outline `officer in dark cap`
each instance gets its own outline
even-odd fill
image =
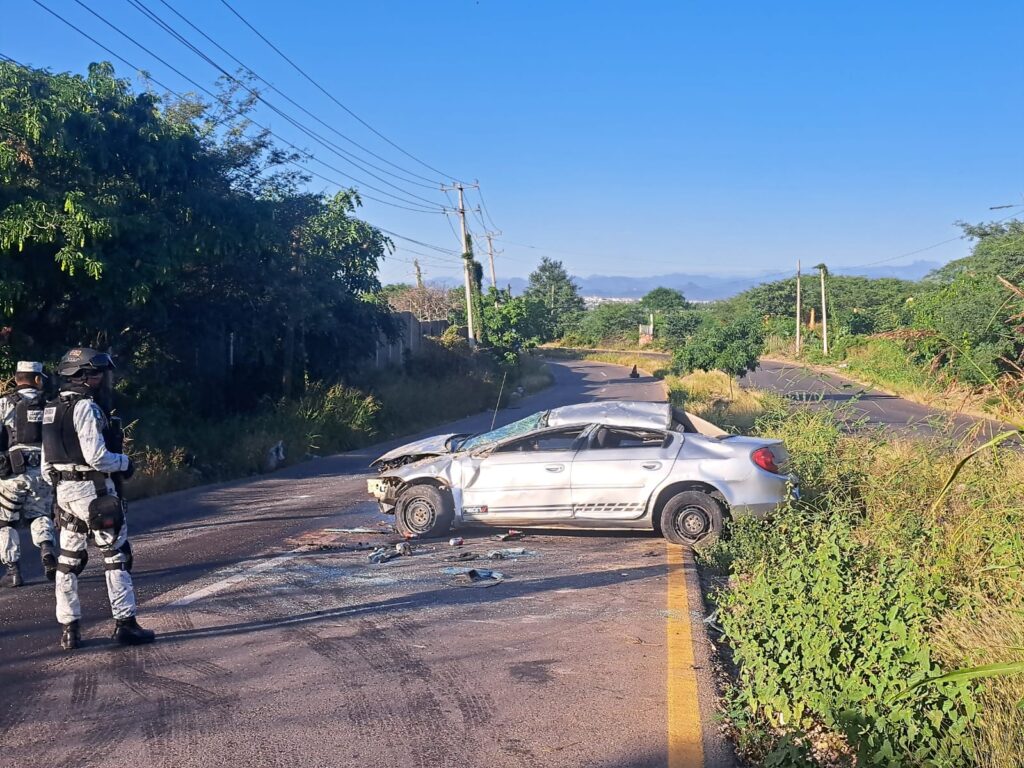
[[[6,571],[0,579],[0,586],[19,587],[23,583],[20,567],[21,544],[18,525],[28,529],[33,543],[39,548],[46,577],[53,581],[56,571],[55,534],[52,519],[52,490],[41,476],[41,432],[44,403],[43,388],[43,364],[36,361],[19,361],[16,366],[14,390],[0,397],[0,562]]]
[[[122,435],[95,399],[107,371],[113,370],[114,364],[109,355],[90,348],[73,348],[60,361],[58,372],[62,379],[58,397],[47,404],[43,414],[43,474],[55,486],[60,549],[56,578],[56,615],[63,628],[61,644],[66,651],[79,646],[81,610],[77,591],[78,579],[87,562],[87,540],[91,537],[102,554],[108,596],[116,624],[112,638],[125,645],[149,643],[155,639],[155,633],[139,626],[136,617],[136,601],[131,574],[132,558],[123,503],[116,488],[134,472],[131,460],[121,452]]]

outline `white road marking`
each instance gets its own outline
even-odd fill
[[[211,596],[247,579],[251,575],[267,570],[292,559],[307,550],[303,546],[288,553],[266,560],[195,591],[174,601],[166,607],[171,608],[178,608],[187,606],[207,597]]]

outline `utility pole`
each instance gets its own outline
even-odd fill
[[[827,317],[825,279],[827,271],[827,266],[823,263],[818,265],[820,274],[821,290],[822,312],[822,329],[823,353],[826,357],[828,354]]]
[[[801,320],[801,263],[799,259],[798,262],[796,281],[796,353],[798,357],[801,352],[802,335]]]
[[[423,279],[422,272],[418,259],[414,259],[413,261],[415,272],[416,285],[418,289],[423,290],[424,288],[424,283]]]
[[[488,245],[488,249],[491,283],[492,287],[496,289],[496,277],[494,257],[495,253],[493,247],[493,237],[500,235],[500,231],[495,233],[487,231],[485,235]]]
[[[450,187],[442,186],[442,190],[455,189],[458,193],[458,212],[460,219],[464,267],[464,277],[467,323],[468,341],[471,348],[477,344],[474,326],[474,308],[471,269],[471,261],[472,257],[466,222],[466,213],[464,201],[464,185],[460,182],[456,182]]]

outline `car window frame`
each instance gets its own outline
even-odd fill
[[[534,453],[575,453],[585,446],[594,425],[560,425],[531,433],[517,436],[506,441],[493,446],[490,454],[512,455],[516,454],[527,455]],[[580,428],[580,433],[574,441],[571,447],[564,449],[549,449],[538,451],[516,451],[510,447],[517,443],[555,433],[568,431]]]
[[[616,425],[596,424],[590,431],[587,437],[586,444],[581,447],[583,451],[605,452],[615,450],[627,450],[646,449],[663,450],[669,448],[674,442],[676,433],[672,430],[664,430],[645,427],[637,427]],[[601,429],[641,432],[646,432],[663,435],[660,443],[656,445],[646,445],[616,446],[612,448],[595,446],[594,442]]]

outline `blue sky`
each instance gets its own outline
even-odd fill
[[[955,220],[981,221],[1007,215],[988,206],[1024,202],[1024,64],[1018,32],[1024,25],[1024,3],[1012,0],[979,3],[671,2],[509,2],[465,0],[282,3],[263,0],[230,0],[236,9],[348,107],[404,149],[445,173],[480,182],[488,210],[501,231],[498,277],[526,276],[543,254],[561,259],[574,274],[646,275],[673,272],[740,274],[789,270],[797,259],[839,267],[880,261],[947,260],[966,254],[969,244],[959,240],[904,258],[894,258],[957,236]],[[265,78],[342,133],[405,169],[440,182],[442,178],[381,141],[298,75],[217,0],[166,1]],[[5,3],[0,51],[26,64],[78,72],[109,56],[28,0]],[[88,4],[194,79],[209,86],[218,74],[123,0]],[[457,240],[443,213],[409,212],[368,200],[362,213],[370,222],[415,239],[457,251]],[[175,90],[193,87],[105,26],[72,0],[41,1]],[[458,276],[457,260],[399,240],[400,249],[381,271],[385,281],[409,280],[414,250],[433,255],[423,259],[426,276]],[[324,160],[392,193],[407,196],[368,177],[263,109],[259,115],[277,132]],[[180,22],[160,0],[138,0],[223,61],[228,60]],[[384,177],[440,206],[449,204],[442,192]],[[313,164],[323,174],[344,182],[337,173]],[[482,223],[470,216],[472,229],[482,234]],[[295,112],[273,93],[267,99]],[[314,189],[337,188],[317,179]],[[135,75],[115,61],[119,74]]]

